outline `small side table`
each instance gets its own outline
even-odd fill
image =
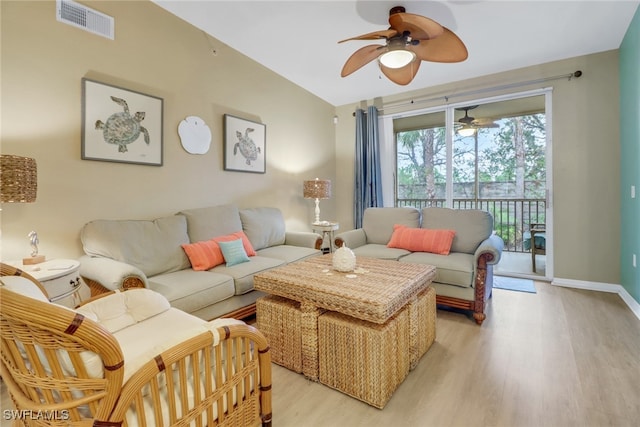
[[[314,231],[322,234],[323,240],[328,236],[329,238],[329,252],[332,253],[334,248],[334,232],[339,229],[339,222],[322,222],[320,223],[315,223],[311,224],[312,228]]]
[[[67,307],[74,308],[82,302],[80,294],[80,290],[83,283],[79,273],[80,262],[72,259],[54,259],[37,264],[29,265],[23,265],[21,261],[13,262],[8,263],[22,270],[29,274],[39,281],[47,291],[50,301]]]

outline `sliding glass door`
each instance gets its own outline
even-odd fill
[[[548,199],[550,187],[550,113],[550,91],[538,91],[534,94],[529,93],[445,106],[411,114],[396,115],[393,120],[396,160],[395,205],[400,206],[414,206],[419,208],[430,206],[488,210],[494,215],[495,232],[505,240],[505,256],[497,270],[504,274],[541,277],[550,277],[550,242],[552,238]]]

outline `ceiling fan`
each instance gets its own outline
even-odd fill
[[[342,69],[341,76],[345,77],[356,71],[373,60],[378,59],[381,71],[392,81],[401,85],[409,84],[417,74],[421,61],[441,62],[446,63],[460,62],[467,59],[468,53],[465,45],[453,32],[431,19],[423,16],[405,12],[405,7],[397,6],[390,9],[389,16],[390,29],[377,31],[339,41],[339,43],[352,40],[386,40],[384,45],[375,44],[366,46],[359,49],[348,58]]]
[[[478,107],[478,105],[456,108],[457,111],[464,111],[465,115],[457,120],[457,123],[460,125],[457,130],[458,133],[463,136],[470,136],[474,134],[478,128],[498,128],[499,125],[489,118],[475,118],[468,115],[468,111],[474,109]]]

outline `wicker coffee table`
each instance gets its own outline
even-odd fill
[[[358,257],[356,270],[351,273],[341,273],[332,269],[332,255],[328,254],[293,263],[254,275],[254,287],[271,295],[257,301],[257,326],[269,340],[273,361],[306,376],[380,408],[384,407],[390,396],[435,340],[435,291],[429,285],[436,274],[434,266]]]

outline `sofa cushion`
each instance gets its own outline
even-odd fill
[[[276,208],[266,207],[261,207],[257,208],[240,209],[240,215],[242,227],[252,244],[255,250],[258,250],[272,246],[281,245],[285,243],[285,225],[284,218],[280,210]]]
[[[181,271],[155,276],[149,280],[149,289],[156,291],[165,296],[172,306],[183,311],[190,313],[203,308],[209,306],[233,296],[235,291],[233,279],[229,276],[215,273],[208,271],[195,271],[191,269],[186,269]]]
[[[230,267],[239,264],[246,262],[249,262],[249,258],[243,246],[241,238],[236,240],[228,241],[223,241],[219,242],[219,245],[226,263],[226,266]]]
[[[422,228],[439,229],[450,229],[456,232],[451,248],[451,252],[460,252],[469,254],[473,254],[479,245],[490,236],[493,230],[493,217],[489,212],[480,210],[471,210],[430,207],[422,209]]]
[[[416,228],[411,228],[401,225],[396,225],[390,241],[387,246],[391,248],[397,248],[406,249],[410,251],[429,252],[444,255],[448,255],[456,232],[452,230],[440,230]]]
[[[284,261],[273,258],[269,258],[260,256],[255,256],[250,258],[251,261],[231,266],[221,265],[216,267],[209,271],[233,277],[235,289],[235,295],[241,295],[253,290],[253,275],[258,273],[284,264]]]
[[[237,207],[232,205],[221,205],[217,206],[184,210],[177,214],[186,218],[188,234],[190,242],[196,242],[209,240],[217,236],[222,236],[242,230],[242,225]]]
[[[387,245],[391,238],[394,229],[394,225],[399,224],[415,228],[420,227],[420,213],[417,209],[409,207],[385,207],[383,208],[368,208],[364,211],[362,223],[363,227],[367,239],[367,243]]]
[[[152,220],[97,220],[86,223],[81,232],[81,239],[85,253],[90,256],[105,257],[130,264],[138,268],[148,277],[189,268],[189,260],[180,245],[189,243],[186,218],[179,216],[171,216]]]
[[[436,275],[432,282],[463,287],[470,287],[473,285],[474,265],[474,255],[467,254],[459,252],[452,252],[448,255],[442,255],[423,252],[415,252],[401,258],[400,262],[418,263],[436,266]]]
[[[275,258],[289,263],[313,256],[321,254],[321,251],[311,248],[288,245],[279,245],[265,248],[257,251],[257,255],[264,257]]]
[[[390,248],[385,244],[367,244],[353,249],[352,250],[357,257],[368,257],[391,260],[397,260],[404,256],[410,254],[411,252],[405,249],[395,248]],[[356,259],[357,264],[357,258]]]

